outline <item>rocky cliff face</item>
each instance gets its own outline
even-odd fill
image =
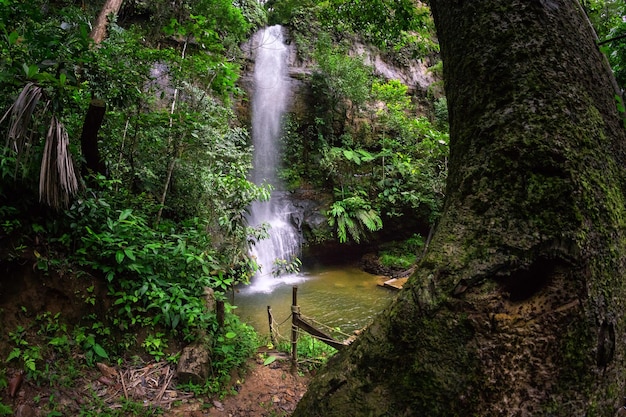
[[[422,92],[426,92],[428,89],[436,80],[433,74],[428,70],[427,61],[419,60],[412,60],[406,65],[402,66],[392,63],[389,59],[384,57],[378,50],[367,45],[358,42],[353,45],[351,52],[355,55],[363,57],[366,64],[372,66],[376,74],[388,80],[396,79],[409,87],[409,91]]]

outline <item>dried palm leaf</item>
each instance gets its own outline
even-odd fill
[[[65,207],[69,204],[71,197],[77,193],[79,189],[79,183],[74,168],[72,157],[69,151],[69,138],[66,130],[63,124],[53,115],[47,135],[41,164],[39,189],[40,199],[53,208],[57,208]]]
[[[32,83],[28,83],[23,89],[18,97],[0,120],[1,124],[8,116],[10,121],[8,134],[5,146],[10,147],[16,152],[18,156],[25,154],[29,147],[32,134],[30,127],[32,119],[35,109],[43,94],[42,88]]]

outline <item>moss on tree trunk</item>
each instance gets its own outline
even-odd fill
[[[625,392],[625,268],[625,132],[615,104],[615,83],[605,60],[595,45],[593,32],[576,0],[431,0],[442,51],[451,130],[451,157],[445,210],[429,250],[397,300],[377,319],[356,343],[336,356],[312,384],[293,416],[569,416],[612,416],[623,403]]]

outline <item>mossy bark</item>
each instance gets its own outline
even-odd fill
[[[594,33],[577,1],[564,0],[430,0],[442,49],[451,128],[451,158],[445,210],[429,250],[404,290],[352,346],[336,355],[311,385],[293,416],[564,416],[612,416],[622,404],[626,393],[625,319],[626,281],[625,272],[626,246],[625,131],[615,103],[616,88],[611,72],[594,42]]]

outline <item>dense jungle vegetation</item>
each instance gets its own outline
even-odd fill
[[[0,155],[0,262],[3,278],[17,274],[24,264],[45,276],[75,277],[96,282],[81,297],[92,312],[74,326],[65,325],[58,316],[40,314],[31,328],[2,328],[0,341],[12,347],[0,359],[8,365],[25,369],[26,377],[43,384],[54,383],[43,358],[49,350],[69,357],[69,351],[81,351],[86,361],[71,366],[92,366],[98,361],[124,362],[130,349],[140,350],[152,357],[177,361],[176,353],[166,353],[168,346],[188,344],[207,335],[214,356],[212,378],[198,392],[220,393],[231,374],[260,344],[253,330],[234,315],[227,296],[234,286],[248,283],[258,267],[249,253],[250,245],[268,235],[265,228],[253,229],[246,224],[247,209],[253,201],[267,199],[271,189],[251,183],[247,178],[252,159],[248,121],[241,119],[235,109],[247,102],[246,93],[238,82],[248,65],[242,46],[257,29],[273,23],[287,26],[300,58],[311,70],[305,79],[313,92],[308,114],[291,114],[285,121],[282,178],[290,189],[310,188],[332,197],[325,213],[329,227],[306,236],[311,245],[335,241],[357,244],[410,223],[411,229],[390,252],[389,263],[414,262],[422,238],[417,233],[435,225],[444,201],[448,145],[446,100],[439,80],[423,91],[380,76],[351,47],[360,42],[400,68],[422,61],[436,81],[442,70],[433,22],[427,6],[412,0],[269,0],[263,5],[254,0],[180,0],[174,8],[169,1],[126,1],[117,15],[111,16],[106,39],[96,44],[89,34],[102,5],[98,2],[0,0],[0,133],[4,147]],[[626,85],[626,6],[614,0],[582,1],[621,86]],[[215,312],[206,309],[204,298],[206,287],[214,290],[217,298],[226,301],[226,320],[220,327]],[[93,120],[88,117],[97,108],[106,109],[96,144],[86,141]],[[29,337],[38,331],[45,343],[37,347]],[[0,415],[13,413],[0,402]],[[8,378],[0,369],[0,388]],[[96,296],[99,285],[106,297]]]

